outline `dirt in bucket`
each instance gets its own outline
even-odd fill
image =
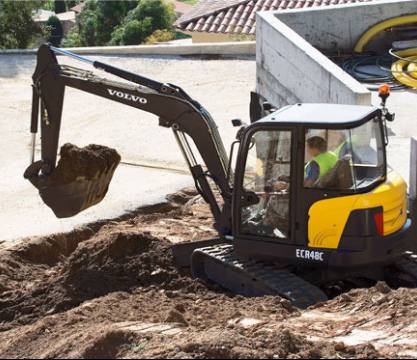
[[[82,177],[88,180],[94,179],[98,175],[111,169],[115,169],[120,162],[121,158],[116,150],[105,146],[92,144],[82,148],[80,148],[73,144],[67,143],[62,146],[60,152],[60,157],[57,166],[50,176],[49,181],[53,184],[68,184]]]

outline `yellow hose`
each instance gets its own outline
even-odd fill
[[[396,51],[395,54],[401,57],[407,57],[417,55],[417,48],[409,48],[404,50]]]
[[[410,63],[407,68],[407,72],[408,71],[410,76],[416,79],[417,79],[417,63]]]
[[[413,56],[407,57],[407,60],[399,60],[394,63],[391,68],[393,75],[396,79],[398,81],[404,85],[405,85],[412,88],[417,88],[417,78],[408,73],[408,66],[413,63],[408,62],[411,61],[417,61],[417,53],[416,56]]]
[[[373,38],[380,32],[395,26],[404,25],[417,22],[417,14],[411,15],[403,16],[386,20],[379,23],[372,27],[363,34],[357,43],[354,49],[355,53],[362,53],[365,47],[369,42]]]

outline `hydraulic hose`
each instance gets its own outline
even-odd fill
[[[391,87],[392,90],[405,88],[404,86],[397,83],[394,78],[391,71],[392,57],[388,55],[357,55],[347,59],[342,64],[342,68],[348,73],[360,82],[364,83],[369,90],[374,91],[378,90],[379,86],[384,83],[388,83]]]
[[[377,24],[366,31],[360,38],[355,46],[354,51],[357,53],[362,53],[366,45],[380,32],[395,26],[406,25],[412,23],[417,23],[417,14],[412,15],[408,15],[394,18],[383,21]]]

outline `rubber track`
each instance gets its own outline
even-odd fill
[[[253,260],[245,260],[237,257],[234,252],[232,245],[218,245],[199,249],[194,252],[193,257],[193,271],[195,276],[207,278],[206,274],[201,274],[208,261],[212,261],[212,265],[219,266],[218,270],[226,273],[232,271],[239,276],[240,281],[246,283],[258,283],[263,290],[255,296],[266,295],[279,295],[289,300],[296,306],[303,309],[320,302],[328,300],[326,295],[317,287],[297,276],[286,269],[280,268],[276,265]],[[222,284],[221,281],[217,281],[220,285],[233,291],[229,286]],[[200,273],[194,271],[195,267],[200,267]]]

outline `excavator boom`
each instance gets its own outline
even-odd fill
[[[136,74],[47,45],[42,45],[38,51],[36,68],[33,77],[33,96],[31,130],[34,139],[39,127],[39,106],[40,104],[41,152],[42,160],[34,162],[34,145],[32,149],[32,163],[26,171],[25,176],[41,191],[48,187],[47,179],[56,167],[62,112],[66,86],[70,87],[130,106],[157,115],[160,126],[172,129],[191,172],[198,190],[210,207],[216,222],[216,229],[223,234],[229,234],[231,227],[231,191],[227,175],[228,157],[214,121],[207,111],[180,88],[174,85],[161,83]],[[67,55],[127,81],[119,82],[99,77],[92,72],[58,63],[56,54]],[[191,138],[202,158],[203,164],[198,163],[188,139]],[[222,204],[218,201],[210,184],[210,178],[218,189],[223,199]],[[61,213],[65,218],[65,204],[60,203]],[[72,216],[75,211],[70,211],[68,216]]]

